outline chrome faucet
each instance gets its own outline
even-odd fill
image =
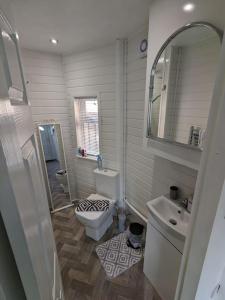
[[[181,200],[180,203],[181,208],[180,217],[183,222],[185,214],[185,210],[187,210],[188,206],[188,200],[189,199],[185,198]]]
[[[188,200],[189,199],[186,198],[182,199],[180,203],[183,208],[187,209],[188,207]]]

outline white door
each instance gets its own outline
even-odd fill
[[[10,57],[5,57],[4,53],[0,51],[0,118],[0,168],[1,172],[0,189],[0,210],[22,282],[26,296],[28,300],[50,300],[63,299],[63,294],[56,250],[50,216],[47,201],[46,193],[41,175],[39,162],[37,158],[36,146],[30,108],[29,104],[26,101],[10,100],[8,95],[9,87],[7,80],[8,75],[5,68],[7,61]],[[0,49],[2,49],[2,41],[0,38]]]
[[[19,142],[20,128],[15,121],[18,108],[13,107],[8,100],[0,99],[0,135],[1,149],[0,153],[1,179],[0,187],[1,193],[0,209],[17,263],[23,285],[28,299],[54,299],[55,292],[54,289],[61,289],[61,280],[54,282],[54,278],[60,278],[60,273],[56,277],[53,270],[57,269],[54,263],[58,264],[58,259],[54,260],[56,253],[54,239],[46,196],[37,159],[36,148],[33,132],[21,148]],[[25,116],[28,112],[24,107],[19,107],[19,111],[24,111]],[[30,123],[28,128],[32,128]]]

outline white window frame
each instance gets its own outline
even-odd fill
[[[74,127],[76,134],[76,148],[78,148],[78,138],[77,134],[76,117],[75,102],[78,100],[85,100],[83,101],[90,99],[96,99],[96,100],[98,104],[98,122],[99,140],[99,155],[101,152],[101,119],[100,115],[101,108],[100,103],[100,95],[92,94],[88,94],[90,95],[77,95],[73,97],[73,102],[74,120]],[[97,155],[88,154],[87,152],[87,156],[83,157],[81,155],[77,154],[75,155],[79,158],[85,159],[97,161]]]

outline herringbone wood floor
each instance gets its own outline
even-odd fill
[[[143,260],[135,265],[125,272],[113,280],[109,280],[106,276],[95,251],[95,246],[109,239],[117,233],[116,228],[116,221],[111,227],[100,241],[96,242],[86,236],[84,228],[75,217],[74,208],[70,208],[56,213],[52,216],[52,220],[55,237],[61,270],[65,295],[65,300],[121,300],[160,300],[160,298],[144,275],[143,271]]]

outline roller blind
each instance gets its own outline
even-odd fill
[[[98,102],[97,98],[93,97],[87,98],[75,98],[75,120],[76,126],[77,142],[77,146],[85,149],[87,154],[95,156],[99,154],[99,125],[98,106]]]

